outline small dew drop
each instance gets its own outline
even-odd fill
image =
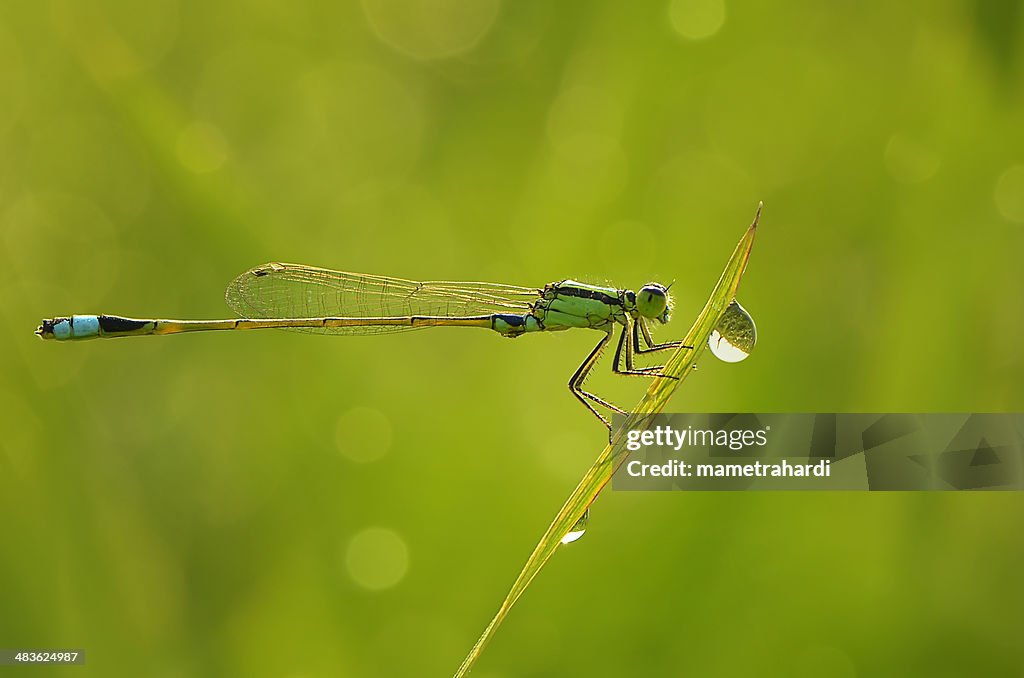
[[[561,542],[563,544],[568,544],[577,541],[585,534],[588,521],[589,521],[589,506],[582,516],[576,522],[568,532],[562,537]]]
[[[714,355],[722,361],[733,363],[742,361],[749,356],[756,342],[756,329],[752,316],[734,299],[726,310],[709,339],[709,347]]]

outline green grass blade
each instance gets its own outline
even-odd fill
[[[684,339],[682,343],[695,349],[678,348],[666,363],[663,373],[670,376],[656,378],[623,425],[614,432],[611,440],[560,509],[527,561],[499,609],[456,672],[455,678],[467,675],[506,616],[539,572],[561,544],[561,539],[577,522],[609,481],[615,471],[627,459],[626,430],[645,427],[652,417],[663,409],[672,395],[692,369],[696,361],[707,347],[709,337],[729,304],[735,297],[751,251],[761,210],[760,204],[753,222],[737,245],[708,300]]]

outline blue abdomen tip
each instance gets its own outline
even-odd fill
[[[71,317],[70,326],[70,333],[72,338],[84,338],[98,336],[100,327],[97,315],[75,315]],[[55,328],[55,336],[56,334],[56,326]]]
[[[53,320],[51,331],[55,339],[60,340],[65,340],[71,338],[71,323],[69,318],[62,318]],[[44,321],[44,328],[46,327],[46,323]]]

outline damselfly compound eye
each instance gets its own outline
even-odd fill
[[[668,299],[666,287],[656,283],[649,283],[641,288],[638,292],[636,298],[636,307],[638,312],[642,317],[652,319],[658,319],[665,314],[668,304]]]
[[[748,357],[756,342],[756,328],[753,320],[749,313],[734,299],[729,305],[709,339],[709,347],[714,355],[722,361],[734,363],[741,361]]]

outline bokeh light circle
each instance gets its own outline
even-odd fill
[[[226,140],[219,129],[209,123],[201,121],[196,121],[184,127],[178,136],[176,147],[179,160],[184,167],[193,172],[199,174],[209,173],[220,168],[228,158],[228,149]]]
[[[373,591],[383,590],[397,585],[405,576],[408,570],[409,560],[408,547],[400,535],[393,530],[381,527],[372,527],[363,530],[355,535],[348,543],[345,554],[345,563],[348,574],[355,583],[366,589]]]
[[[703,40],[716,34],[724,24],[726,13],[724,0],[671,0],[668,11],[670,22],[675,31],[685,38],[691,40]]]
[[[393,436],[391,422],[385,414],[371,407],[359,406],[349,410],[338,418],[335,428],[335,442],[340,453],[349,460],[359,463],[367,463],[375,461],[385,456],[391,447]]]
[[[489,31],[497,18],[500,8],[500,0],[362,0],[363,9],[374,32],[382,41],[397,50],[415,58],[427,60],[448,58],[471,51]]]
[[[1020,223],[1024,222],[1024,165],[1015,165],[1006,170],[997,180],[994,192],[994,199],[997,209],[1004,218],[1010,221]]]
[[[901,183],[908,184],[921,183],[933,177],[939,170],[941,163],[941,158],[939,154],[920,141],[904,134],[894,134],[889,140],[884,151],[883,158],[886,169],[892,178]]]

